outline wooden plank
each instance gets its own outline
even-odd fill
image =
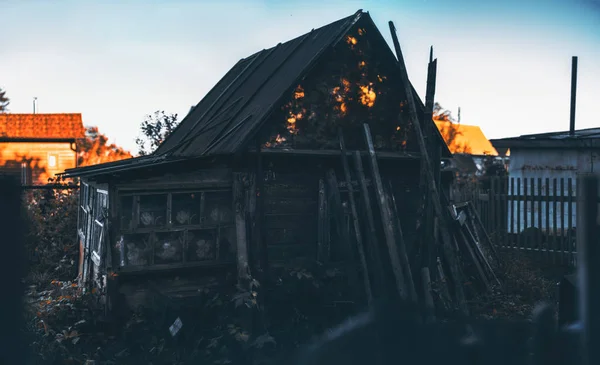
[[[410,264],[407,254],[405,242],[395,197],[392,186],[391,181],[388,181],[388,190],[386,193],[388,200],[391,205],[393,218],[396,224],[396,228],[398,251],[400,256],[400,260],[406,279],[408,292],[409,296],[415,305],[417,304],[418,300]]]
[[[373,300],[373,295],[370,282],[370,277],[365,252],[364,245],[356,204],[354,197],[354,188],[353,188],[351,175],[346,153],[346,149],[342,130],[340,126],[338,129],[338,135],[341,153],[341,157],[344,174],[347,186],[352,218],[356,239],[356,243],[359,261],[363,272],[363,281],[369,305],[371,305]]]
[[[528,216],[528,187],[529,189],[528,181],[529,183],[528,178],[523,178],[523,199],[524,197],[523,204],[524,205],[523,212],[523,229],[527,229],[529,227]],[[528,238],[524,238],[525,242],[523,242],[523,247],[524,247],[528,244],[527,239]]]
[[[516,243],[515,247],[518,249],[522,248],[521,247],[521,229],[522,225],[521,220],[521,203],[520,199],[517,199],[516,204],[516,208],[517,218],[516,222],[517,224],[516,239]],[[520,198],[521,196],[521,178],[517,178],[517,197]]]
[[[569,266],[573,266],[574,255],[573,238],[573,222],[572,218],[573,208],[573,194],[572,178],[568,178],[568,187],[567,185],[568,193],[567,203],[568,217],[568,229],[567,240],[568,244],[567,248],[568,262]]]
[[[449,218],[447,212],[442,208],[441,199],[433,174],[432,169],[419,119],[418,119],[415,102],[413,96],[413,90],[408,77],[404,60],[396,34],[393,22],[389,21],[389,25],[398,61],[397,65],[399,69],[402,84],[409,108],[409,118],[416,133],[417,140],[423,161],[427,167],[426,169],[428,183],[434,197],[433,201],[436,215],[440,217],[440,224],[441,234],[443,242],[442,247],[444,254],[449,266],[454,284],[456,298],[460,309],[463,315],[469,316],[469,310],[466,301],[463,287],[464,283],[460,271],[455,253],[447,220]]]
[[[546,222],[545,231],[545,235],[546,239],[544,248],[545,250],[545,259],[547,262],[551,262],[552,255],[550,253],[550,234],[551,230],[550,227],[551,223],[550,218],[550,179],[546,177],[545,182],[545,213]]]
[[[497,180],[495,177],[491,177],[490,180],[490,209],[491,219],[490,219],[492,230],[492,236],[493,240],[496,245],[500,246],[498,238],[498,231],[499,227],[496,208],[497,204],[497,192],[496,186]]]
[[[236,239],[238,284],[244,287],[248,284],[249,272],[248,248],[246,224],[246,198],[244,188],[244,176],[240,173],[234,173],[233,178],[233,193],[236,233]]]
[[[510,235],[510,247],[513,248],[515,247],[515,240],[514,235],[515,231],[514,227],[515,223],[515,204],[518,204],[517,203],[514,198],[515,196],[515,178],[511,177],[509,181],[510,181],[510,200],[509,198],[510,206],[510,225],[509,229]]]
[[[531,227],[535,227],[535,202],[533,198],[531,201],[530,219],[530,223]],[[535,197],[535,180],[534,178],[530,178],[530,193],[532,198]],[[536,239],[540,236],[536,234],[531,236],[530,241],[531,239],[530,246],[533,250],[534,247],[535,249]]]
[[[369,249],[367,253],[372,264],[374,275],[376,279],[375,281],[381,288],[385,288],[385,279],[382,264],[382,258],[379,247],[379,243],[377,239],[377,234],[370,196],[367,184],[367,180],[365,175],[360,152],[355,151],[353,155],[355,168],[358,180],[364,207],[367,218],[368,235]]]
[[[427,323],[435,322],[435,308],[432,293],[431,280],[430,275],[430,271],[428,267],[423,267],[421,270],[422,287],[424,300],[425,314],[425,319]]]
[[[502,177],[501,184],[501,202],[500,204],[502,208],[502,243],[501,247],[508,248],[508,239],[509,241],[508,232],[508,179]]]
[[[538,177],[537,182],[537,196],[540,198],[537,202],[537,211],[538,227],[543,234],[542,209],[542,202],[543,198],[542,185],[542,179]],[[540,242],[538,242],[538,248],[542,248],[542,242],[543,236],[544,235],[540,236]]]
[[[344,253],[346,264],[348,268],[348,273],[351,284],[357,287],[358,285],[358,279],[355,272],[356,260],[350,243],[349,232],[345,229],[344,218],[341,196],[338,186],[337,178],[334,169],[329,169],[326,174],[327,184],[327,188],[331,193],[333,201],[330,208],[334,219],[338,239],[341,239],[341,244],[344,249]]]
[[[407,290],[406,281],[401,264],[396,244],[396,240],[393,229],[393,223],[386,195],[384,191],[383,185],[373,144],[369,126],[365,122],[364,127],[364,134],[370,157],[370,164],[373,181],[375,185],[375,190],[378,198],[377,201],[379,207],[382,220],[384,233],[390,261],[394,275],[397,289],[400,296],[404,300],[408,299],[409,294]]]
[[[560,240],[560,262],[562,266],[566,263],[565,250],[565,210],[565,183],[564,178],[560,178],[560,210],[561,214],[560,218],[561,222],[560,225],[561,229]]]
[[[478,258],[478,257],[474,251],[462,229],[463,228],[459,226],[457,229],[459,241],[466,250],[470,259],[470,260],[475,267],[478,274],[481,282],[488,292],[491,288],[490,284]]]
[[[557,209],[558,205],[558,197],[557,178],[553,178],[553,193],[552,197],[553,207],[553,237],[552,242],[553,242],[552,246],[553,254],[553,263],[559,262],[558,251],[558,213]]]
[[[472,204],[471,202],[469,205],[471,209],[470,208],[470,213],[472,213],[474,217],[476,222],[479,224],[482,229],[484,233],[484,238],[486,241],[488,245],[495,260],[497,260],[498,264],[502,263],[501,262],[500,258],[496,249],[495,245],[492,241],[487,231],[483,225],[479,216],[476,210]]]
[[[319,179],[319,191],[318,204],[319,208],[318,219],[318,247],[317,260],[321,263],[328,263],[330,256],[330,243],[328,211],[328,201],[326,193],[326,187],[324,179]]]

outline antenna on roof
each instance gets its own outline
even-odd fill
[[[430,50],[429,61],[430,63],[433,62],[433,46],[430,46]]]
[[[461,117],[461,109],[462,108],[458,107],[458,123],[460,123]]]
[[[37,101],[37,97],[33,97],[33,114],[36,114]]]

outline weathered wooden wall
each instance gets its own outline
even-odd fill
[[[31,184],[42,184],[47,183],[48,178],[52,177],[68,169],[76,167],[76,152],[72,150],[70,142],[2,142],[0,145],[0,171],[2,171],[20,177],[22,169],[21,163],[24,162],[28,165],[28,180],[24,183]],[[56,165],[52,168],[47,164],[51,155],[56,157]]]

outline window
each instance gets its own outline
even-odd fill
[[[57,167],[58,161],[58,156],[54,154],[50,154],[48,157],[48,166],[51,168],[53,168]]]
[[[230,190],[206,190],[168,193],[126,194],[119,195],[120,228],[120,239],[115,249],[119,256],[121,266],[135,266],[232,261],[235,257],[235,229],[233,215],[232,194]]]

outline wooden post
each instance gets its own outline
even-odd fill
[[[510,204],[510,241],[509,248],[514,249],[516,245],[514,234],[515,232],[515,204],[518,204],[518,200],[515,199],[515,178],[510,176],[510,196],[509,200]]]
[[[325,181],[321,178],[319,181],[319,191],[318,204],[319,208],[318,219],[318,247],[317,260],[322,263],[326,263],[329,262],[330,256],[330,246],[329,225],[328,202]]]
[[[390,20],[389,24],[398,60],[398,64],[400,71],[401,81],[403,85],[409,108],[409,117],[415,130],[421,154],[426,166],[427,178],[434,199],[432,199],[437,217],[441,217],[440,222],[441,235],[443,240],[442,248],[450,269],[455,289],[455,294],[461,311],[463,315],[468,315],[469,311],[466,302],[463,285],[463,280],[453,246],[450,231],[447,224],[447,213],[442,207],[441,200],[433,174],[432,169],[420,123],[418,119],[415,102],[413,96],[413,90],[409,81],[404,61],[393,23]]]
[[[516,191],[517,195],[513,197],[516,202],[516,223],[517,228],[516,233],[516,242],[515,247],[518,251],[520,249],[521,241],[521,229],[522,225],[521,218],[521,200],[522,196],[521,191],[521,178],[517,178]]]
[[[244,186],[244,175],[241,173],[233,173],[233,193],[235,213],[237,260],[238,284],[243,287],[245,287],[249,278],[249,268],[247,235],[245,191]]]
[[[368,124],[364,123],[364,134],[370,157],[369,161],[371,165],[372,178],[378,198],[377,200],[383,223],[383,228],[390,258],[392,268],[396,281],[397,289],[401,299],[408,299],[408,294],[406,288],[406,283],[399,257],[393,230],[393,223],[390,210],[386,198],[374,148],[370,131]]]
[[[578,177],[577,185],[578,191],[576,195],[577,201],[577,236],[579,295],[579,317],[582,325],[583,365],[600,364],[600,326],[600,317],[597,310],[600,306],[600,293],[597,289],[600,278],[600,245],[598,245],[598,177],[590,174]]]
[[[561,265],[565,265],[565,189],[564,178],[561,178],[560,183],[560,202],[561,222],[560,227],[561,225],[560,244],[560,261]]]
[[[567,238],[568,246],[567,250],[568,258],[568,262],[569,266],[573,266],[574,262],[573,251],[573,222],[572,218],[573,200],[573,194],[572,178],[568,178],[568,198],[567,202],[568,206],[568,231]]]
[[[425,317],[426,323],[430,323],[435,321],[435,308],[432,294],[431,290],[432,290],[431,286],[430,269],[424,266],[421,270],[421,276],[423,288],[424,298],[425,313],[426,313]]]
[[[432,160],[433,176],[437,186],[440,186],[441,178],[441,147],[435,137],[438,133],[435,129],[437,128],[432,121],[436,83],[437,59],[433,61],[433,46],[430,49],[430,58],[428,66],[428,70],[426,87],[425,106],[424,119],[425,123],[429,124],[429,130],[424,128],[424,133],[429,137],[428,146],[432,156]],[[435,264],[436,250],[436,241],[435,239],[437,226],[434,223],[435,218],[434,209],[431,200],[437,198],[427,189],[424,238],[426,256],[426,267],[433,268]],[[425,163],[422,163],[422,168],[428,168]],[[423,174],[425,178],[427,174]]]
[[[543,243],[544,235],[542,220],[542,204],[543,200],[542,185],[542,179],[538,177],[537,182],[537,193],[538,191],[536,202],[537,200],[537,204],[538,210],[537,208],[538,218],[538,228],[541,234],[538,237],[538,241],[536,247],[540,259],[543,259],[543,252],[541,251]]]
[[[398,251],[400,256],[400,260],[406,279],[409,298],[412,300],[415,305],[418,303],[418,299],[413,278],[412,271],[406,250],[406,246],[404,238],[399,214],[391,181],[388,181],[388,190],[387,194],[389,203],[392,209],[392,215],[395,216],[394,222],[396,222],[397,230],[396,232],[398,236],[397,239]]]
[[[377,239],[377,233],[372,209],[372,205],[370,197],[361,157],[360,152],[354,150],[354,163],[363,201],[367,218],[368,234],[370,244],[370,248],[367,252],[372,263],[373,270],[376,281],[385,292],[385,279],[382,266],[382,262],[379,243]]]
[[[553,252],[553,263],[557,263],[559,259],[558,254],[558,248],[557,250],[558,244],[558,211],[557,207],[558,199],[557,178],[553,178],[553,202],[552,200],[553,205],[553,237],[552,242],[553,242],[552,246]]]
[[[258,253],[259,272],[254,274],[258,276],[258,279],[261,285],[266,286],[269,277],[268,272],[268,260],[267,243],[264,237],[264,198],[265,200],[264,184],[265,176],[263,168],[263,161],[261,152],[261,146],[257,143],[256,177],[256,207],[255,220],[256,218],[255,232],[256,246]]]
[[[355,270],[356,264],[354,254],[350,242],[348,231],[345,229],[343,219],[343,211],[340,192],[338,186],[338,182],[334,169],[329,169],[326,176],[329,190],[333,199],[332,209],[333,215],[336,224],[336,230],[338,234],[338,238],[344,247],[345,251],[346,266],[348,267],[348,276],[352,285],[358,285],[358,279]]]
[[[546,186],[544,199],[545,203],[545,220],[546,218],[545,234],[546,240],[544,248],[545,252],[544,255],[546,262],[551,262],[550,243],[551,222],[550,217],[550,179],[546,177],[545,182],[545,186]]]
[[[354,197],[354,191],[349,167],[347,159],[345,144],[341,126],[338,130],[339,144],[340,142],[341,157],[345,178],[348,188],[348,192],[351,211],[356,239],[357,250],[361,267],[363,271],[363,280],[368,301],[368,304],[371,305],[373,298],[370,281],[370,277],[364,249],[364,244],[361,232],[360,224]]]

